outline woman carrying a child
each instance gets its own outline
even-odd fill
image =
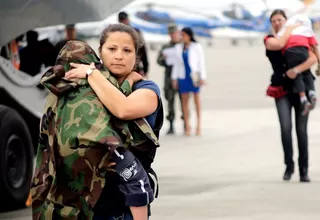
[[[94,65],[74,64],[70,64],[75,68],[66,73],[66,78],[70,79],[77,78],[87,78],[90,85],[101,101],[113,115],[122,120],[132,120],[145,117],[151,128],[154,128],[157,122],[158,117],[160,114],[161,99],[159,87],[152,81],[142,79],[141,75],[132,71],[137,61],[137,52],[140,44],[138,34],[129,26],[121,24],[115,24],[106,28],[102,34],[100,41],[99,54],[103,63],[120,84],[127,78],[131,80],[135,83],[133,92],[127,97],[109,82]],[[148,214],[143,211],[137,210],[132,204],[131,210],[125,205],[124,198],[118,187],[118,178],[116,173],[110,173],[103,193],[98,202],[94,211],[94,219],[118,219],[129,220],[133,219],[132,212],[135,212],[135,219],[139,219],[144,220],[148,219]],[[135,206],[142,206],[138,200]]]
[[[99,59],[91,47],[83,42],[77,41],[69,41],[60,52],[55,66],[45,73],[41,80],[51,92],[47,98],[46,111],[42,118],[35,176],[32,186],[33,212],[33,219],[81,219],[85,220],[100,219],[147,220],[150,213],[149,207],[157,193],[157,177],[151,167],[154,157],[163,120],[163,111],[159,87],[154,82],[142,79],[141,75],[133,71],[135,65],[137,61],[137,52],[141,45],[139,36],[135,30],[129,26],[122,24],[114,24],[105,29],[100,40],[99,54],[103,64],[99,63]],[[146,137],[151,137],[149,141],[145,142]],[[128,148],[123,148],[129,144]]]
[[[295,111],[296,132],[298,141],[300,182],[311,182],[308,173],[308,136],[307,131],[308,113],[315,101],[313,83],[314,77],[311,81],[309,76],[313,77],[310,71],[311,66],[317,62],[317,58],[314,52],[310,49],[302,52],[298,51],[296,57],[301,53],[307,53],[301,61],[293,60],[295,56],[294,51],[290,54],[285,54],[288,49],[288,44],[293,44],[289,40],[291,35],[294,30],[303,24],[297,23],[287,26],[285,32],[278,38],[277,34],[285,24],[287,20],[286,13],[282,10],[276,10],[271,14],[270,19],[275,35],[269,35],[265,37],[264,41],[266,48],[266,54],[273,68],[273,74],[271,78],[271,84],[268,88],[267,95],[275,98],[276,105],[280,122],[282,143],[284,151],[284,161],[286,165],[285,172],[283,176],[283,180],[290,180],[294,172],[293,151],[291,131],[292,131],[292,123],[291,112],[293,107]],[[298,81],[309,81],[301,88],[297,88],[298,83],[294,80],[298,77],[304,77]],[[313,103],[308,105],[309,99]],[[308,95],[308,101],[306,94]]]

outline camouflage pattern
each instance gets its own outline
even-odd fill
[[[171,34],[177,31],[178,29],[177,25],[174,23],[170,24],[169,24],[167,28],[168,34]]]
[[[166,65],[164,56],[162,55],[162,51],[165,49],[170,48],[175,46],[175,43],[171,42],[170,43],[163,45],[163,46],[159,52],[157,60],[157,63],[161,66],[165,67],[164,84],[164,94],[166,99],[168,103],[168,111],[167,120],[171,122],[175,119],[175,107],[174,103],[175,101],[175,97],[177,93],[177,89],[176,91],[172,86],[171,74],[172,70],[172,66],[168,66]],[[172,27],[170,26],[168,28],[169,30],[167,31],[172,31]]]
[[[139,149],[144,143],[151,142],[155,148],[159,146],[158,139],[145,119],[140,119],[128,122],[117,119],[105,108],[88,83],[87,79],[79,79],[71,81],[64,78],[65,73],[70,69],[70,62],[86,64],[95,63],[105,77],[127,96],[132,92],[129,82],[125,81],[120,87],[116,80],[99,62],[99,58],[88,45],[80,41],[69,41],[61,50],[56,61],[56,65],[50,69],[42,76],[41,83],[50,91],[45,107],[45,112],[41,120],[39,142],[36,160],[35,175],[31,187],[33,216],[33,220],[46,220],[65,219],[90,220],[94,217],[92,211],[105,185],[107,165],[110,161],[112,150],[118,147],[126,147],[133,146]]]

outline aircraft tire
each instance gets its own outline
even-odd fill
[[[1,203],[0,211],[9,211],[24,207],[30,191],[31,181],[33,174],[33,168],[34,154],[32,142],[28,128],[24,120],[15,110],[5,106],[0,106],[0,196],[0,205]]]

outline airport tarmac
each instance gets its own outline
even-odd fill
[[[247,42],[241,42],[238,47],[231,47],[229,41],[217,40],[212,47],[205,47],[208,80],[202,91],[202,105],[203,109],[202,124],[203,129],[201,137],[192,136],[188,137],[183,136],[182,124],[178,102],[177,105],[176,136],[165,136],[168,125],[166,121],[162,130],[161,143],[154,165],[159,177],[160,185],[160,196],[152,204],[152,220],[192,220],[196,219],[213,220],[318,220],[320,215],[319,204],[320,200],[320,106],[311,112],[309,120],[309,128],[310,176],[313,182],[301,184],[299,181],[298,166],[291,182],[283,182],[282,177],[284,170],[282,146],[281,146],[279,125],[274,100],[265,96],[265,90],[269,82],[271,71],[271,67],[266,57],[263,45],[259,42],[254,46],[250,47]],[[149,51],[150,69],[150,77],[163,89],[163,69],[156,64],[157,53]],[[0,220],[31,220],[31,209],[26,209],[0,215]],[[294,136],[294,156],[297,164],[297,152],[296,139]],[[195,122],[195,111],[192,103],[191,121]],[[90,41],[92,45],[97,46],[97,42]],[[319,88],[319,81],[315,84]]]

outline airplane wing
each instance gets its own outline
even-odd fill
[[[40,27],[63,24],[102,20],[113,13],[119,10],[126,5],[134,1],[132,0],[0,0],[0,47],[19,35],[32,29]]]

